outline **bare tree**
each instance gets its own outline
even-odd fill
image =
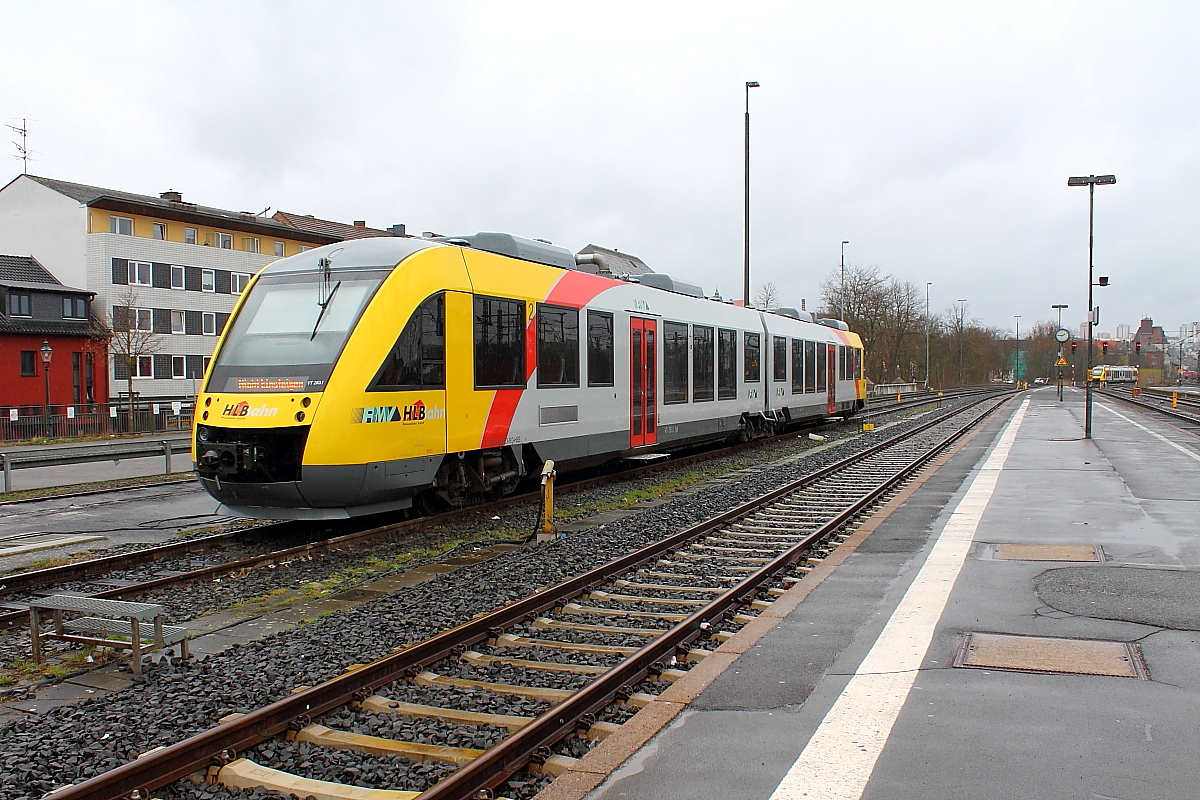
[[[154,331],[152,310],[139,307],[139,294],[135,286],[127,286],[115,299],[117,303],[113,308],[111,323],[112,337],[109,341],[109,349],[114,357],[114,361],[123,365],[128,383],[129,405],[128,409],[129,429],[132,433],[136,428],[136,395],[134,391],[134,377],[138,374],[142,359],[151,358],[163,350],[164,342]]]
[[[754,297],[755,307],[768,310],[780,307],[780,293],[776,285],[772,282],[768,282],[760,285]]]

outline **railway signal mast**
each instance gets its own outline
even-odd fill
[[[1107,185],[1116,183],[1115,175],[1069,177],[1067,186],[1089,186],[1089,240],[1088,295],[1088,345],[1086,359],[1085,386],[1085,439],[1092,439],[1092,421],[1093,399],[1091,376],[1094,329],[1097,322],[1097,310],[1093,304],[1093,286],[1108,286],[1108,277],[1101,277],[1098,284],[1093,282],[1094,210],[1094,189],[1096,185]]]

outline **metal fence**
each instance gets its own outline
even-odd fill
[[[66,406],[50,405],[48,414],[46,406],[0,406],[0,442],[14,442],[38,439],[63,439],[118,435],[150,434],[164,432],[187,432],[191,428],[194,406],[189,400],[158,403],[138,403],[132,415],[128,403],[83,404]]]

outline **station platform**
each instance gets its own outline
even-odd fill
[[[634,718],[635,746],[611,736],[543,794],[546,799],[727,800],[935,800],[943,798],[1138,800],[1200,797],[1200,439],[1104,399],[1096,399],[1092,442],[1083,439],[1083,391],[1068,391],[1062,403],[1050,387],[1020,394],[935,469],[927,472],[800,583],[811,585],[772,621],[758,620],[761,635],[751,644],[714,654],[659,699],[657,711]]]

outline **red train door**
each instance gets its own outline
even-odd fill
[[[838,376],[837,367],[837,351],[838,349],[836,345],[827,345],[827,413],[832,414],[836,412],[836,385]]]
[[[655,320],[632,318],[630,324],[630,400],[631,447],[657,443],[656,389],[656,340],[657,324]]]

